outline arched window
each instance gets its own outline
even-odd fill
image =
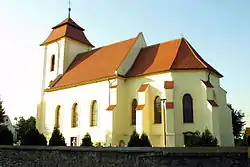
[[[51,62],[50,67],[50,71],[54,71],[55,61],[55,57],[54,53],[51,57],[51,61],[50,64]]]
[[[61,106],[59,104],[56,108],[55,113],[55,128],[60,128],[60,110]]]
[[[98,101],[94,100],[91,107],[91,115],[90,126],[97,126],[98,112],[98,107],[97,102]]]
[[[136,125],[136,108],[138,104],[138,103],[136,99],[133,99],[132,104],[132,125]]]
[[[191,95],[189,94],[185,94],[183,97],[183,122],[186,123],[193,123],[193,100]]]
[[[154,123],[157,123],[155,124],[160,123],[162,122],[161,116],[162,118],[161,114],[162,116],[161,111],[161,100],[159,96],[157,96],[154,101]]]
[[[78,127],[78,114],[77,107],[77,103],[74,103],[72,107],[71,120],[71,127],[73,128]]]

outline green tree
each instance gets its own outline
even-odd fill
[[[10,130],[6,127],[8,126],[0,126],[0,145],[13,145],[13,135],[11,131],[8,131]]]
[[[38,145],[45,146],[47,145],[47,141],[44,135],[40,133],[39,132],[36,128],[32,128],[34,129],[29,129],[25,134],[23,137],[23,140],[21,141],[21,145]]]
[[[15,119],[17,122],[15,126],[15,127],[17,131],[17,138],[21,140],[22,142],[24,139],[24,137],[26,133],[27,132],[36,128],[36,121],[35,117],[32,116],[27,119],[23,119],[25,118],[23,117],[16,118],[15,116]]]
[[[141,143],[139,135],[136,131],[133,131],[132,136],[131,134],[130,139],[128,143],[128,147],[140,147],[141,144],[139,143]]]
[[[93,145],[90,134],[88,133],[86,133],[82,140],[81,146],[92,146]]]
[[[231,112],[232,117],[233,133],[233,134],[236,140],[237,139],[238,139],[242,137],[243,132],[243,128],[245,124],[245,121],[243,120],[245,116],[244,113],[243,114],[241,110],[237,110],[233,108],[231,104],[228,104],[228,107],[231,109],[232,113]]]
[[[66,146],[65,139],[58,128],[54,128],[53,132],[49,141],[49,146]]]
[[[5,110],[3,106],[3,102],[4,101],[0,100],[0,124],[1,124],[0,127],[0,145],[13,145],[13,135],[11,131],[10,132],[6,125],[2,124],[1,123],[4,123],[4,117],[6,116],[5,114]]]
[[[213,136],[210,131],[206,128],[204,132],[202,133],[201,138],[201,142],[202,146],[206,147],[210,147],[217,146],[218,141],[216,137],[213,137]]]
[[[0,123],[3,123],[4,121],[5,114],[5,110],[3,106],[3,102],[4,101],[0,100]]]
[[[140,146],[143,147],[152,147],[152,146],[148,137],[145,133],[142,133],[140,140]]]

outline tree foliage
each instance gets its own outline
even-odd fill
[[[237,139],[241,138],[243,133],[243,128],[245,124],[245,121],[243,120],[245,116],[244,113],[243,114],[241,110],[237,110],[233,108],[231,104],[228,104],[228,106],[231,110],[232,111],[231,115],[232,113],[232,117],[233,133],[234,137]]]
[[[54,128],[53,132],[49,141],[49,146],[66,146],[65,139],[62,134],[58,128]]]
[[[86,133],[82,140],[81,146],[92,146],[93,145],[90,134],[88,133]]]
[[[3,106],[3,102],[4,101],[0,100],[0,145],[13,145],[13,135],[11,131],[10,131],[6,125],[2,124],[3,122],[4,124],[4,119],[6,115],[5,114],[5,110]]]
[[[205,147],[210,147],[217,146],[218,141],[216,137],[213,137],[213,136],[210,131],[206,128],[204,132],[202,133],[201,138],[201,145]]]
[[[142,133],[140,140],[140,146],[143,147],[152,147],[152,146],[148,137],[145,133]]]
[[[133,131],[132,136],[131,134],[130,139],[128,143],[128,147],[152,147],[152,146],[147,135],[144,133],[143,132],[140,138],[139,134],[135,131]]]
[[[185,143],[185,146],[190,147],[213,147],[217,146],[218,142],[217,138],[213,136],[211,132],[206,128],[204,132],[201,135],[199,131],[186,133],[183,135],[189,135],[184,137],[186,137]]]
[[[8,126],[5,126],[1,125],[0,128],[0,145],[13,145],[13,135],[11,131],[8,131],[10,130],[6,127]]]
[[[32,128],[34,129],[29,129],[25,134],[23,137],[23,140],[21,141],[21,145],[38,145],[45,146],[47,145],[47,141],[44,135],[40,133],[39,132],[36,128]]]
[[[130,139],[128,143],[128,147],[139,147],[140,145],[140,139],[139,134],[135,131],[133,131],[132,136],[131,134]]]
[[[0,123],[3,123],[4,121],[5,114],[5,110],[3,106],[3,102],[4,101],[0,100]]]
[[[27,119],[24,119],[24,117],[15,118],[15,119],[17,122],[15,126],[15,127],[17,131],[17,134],[18,140],[19,138],[22,142],[24,139],[24,137],[26,133],[27,132],[31,130],[34,130],[36,127],[36,121],[35,117],[32,116]]]

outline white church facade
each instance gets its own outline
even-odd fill
[[[89,42],[84,33],[84,29],[75,23],[70,17],[54,27],[50,35],[41,45],[44,49],[44,60],[41,101],[38,106],[37,119],[37,129],[49,139],[54,127],[58,127],[65,138],[67,145],[71,145],[72,139],[76,139],[79,146],[82,138],[88,131],[94,142],[100,142],[109,145],[117,145],[121,139],[127,144],[132,131],[136,130],[140,135],[143,131],[148,135],[153,146],[181,147],[185,144],[184,137],[185,132],[204,131],[207,127],[218,140],[220,146],[233,146],[232,120],[230,111],[227,106],[226,92],[220,85],[220,80],[223,76],[205,61],[200,56],[185,38],[177,39],[149,46],[147,45],[142,32],[132,38],[102,47],[96,48]]]

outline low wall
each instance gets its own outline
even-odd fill
[[[47,167],[111,167],[115,166],[120,167],[159,167],[163,166],[180,167],[237,167],[235,166],[243,167],[247,167],[249,163],[247,148],[92,148],[70,147],[31,147],[25,146],[16,147],[0,146],[0,166],[5,167]]]

